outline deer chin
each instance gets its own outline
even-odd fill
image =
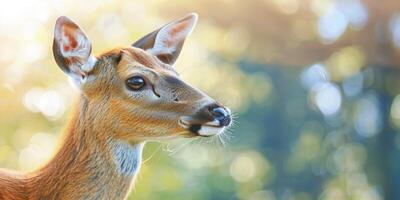
[[[226,127],[224,126],[220,126],[218,121],[216,120],[210,122],[202,123],[204,124],[196,123],[191,123],[188,119],[188,117],[184,116],[179,119],[179,125],[193,133],[203,137],[207,137],[219,135],[219,134],[223,133]]]

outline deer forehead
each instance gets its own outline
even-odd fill
[[[161,62],[161,61],[154,56],[152,55],[148,52],[138,48],[132,47],[133,48],[129,48],[121,49],[121,59],[117,67],[118,67],[118,71],[125,73],[129,73],[129,69],[136,66],[139,66],[147,68],[154,72],[159,73],[164,73],[177,75],[177,73],[172,66],[169,65]]]

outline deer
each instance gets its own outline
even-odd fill
[[[29,172],[23,172],[0,169],[0,199],[14,200],[59,199],[77,200],[108,199],[126,199],[140,169],[143,149],[146,142],[177,138],[192,138],[217,136],[229,128],[231,121],[231,110],[199,90],[182,80],[174,65],[180,53],[185,40],[192,31],[197,22],[198,16],[195,12],[173,21],[150,33],[129,46],[115,48],[97,56],[93,56],[91,43],[82,28],[66,16],[59,17],[55,24],[53,46],[53,53],[56,64],[72,81],[79,91],[79,97],[72,115],[60,139],[60,144],[53,157],[39,168]]]

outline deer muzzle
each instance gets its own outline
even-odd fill
[[[191,132],[200,136],[208,137],[209,136],[219,135],[230,125],[232,120],[231,116],[231,112],[228,108],[217,103],[213,103],[205,106],[198,111],[194,114],[189,116],[182,116],[179,120],[179,124]]]

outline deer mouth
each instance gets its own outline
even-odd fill
[[[218,135],[224,132],[224,131],[231,123],[232,119],[231,115],[231,111],[226,107],[218,103],[212,103],[205,106],[198,110],[195,114],[191,115],[185,116],[180,117],[179,122],[180,126],[197,135],[206,137]]]
[[[223,133],[226,128],[226,126],[224,125],[220,125],[220,123],[218,120],[214,120],[209,122],[202,123],[197,120],[191,120],[191,117],[186,116],[179,118],[179,125],[191,132],[195,134],[200,136],[207,137],[218,135],[222,133]]]

